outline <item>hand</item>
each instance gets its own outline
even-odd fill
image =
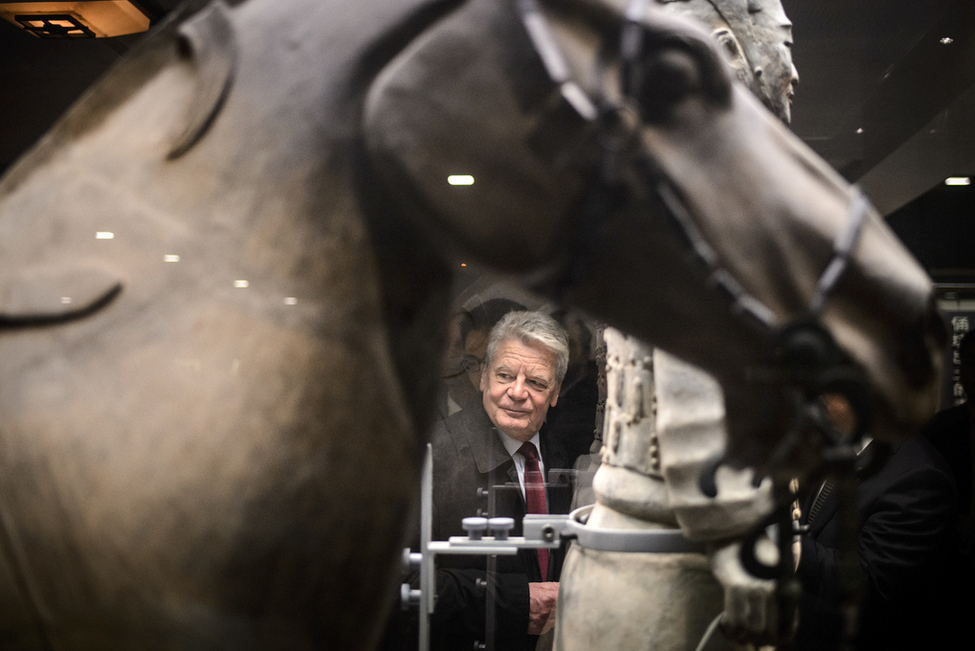
[[[739,557],[741,544],[737,542],[715,547],[709,550],[712,569],[715,576],[724,588],[725,596],[725,607],[721,625],[722,632],[732,641],[760,645],[778,643],[791,636],[791,631],[779,631],[779,604],[775,591],[775,582],[755,578],[742,567]],[[772,541],[764,539],[770,546]]]
[[[555,623],[555,616],[559,587],[559,582],[529,582],[530,608],[528,633],[532,635],[539,635],[551,629]]]

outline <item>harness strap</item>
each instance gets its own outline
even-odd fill
[[[810,303],[809,312],[814,317],[818,317],[824,308],[826,302],[846,268],[851,254],[859,241],[863,226],[870,207],[869,202],[859,187],[854,185],[849,208],[849,215],[846,229],[839,233],[834,244],[834,254],[819,280],[816,293]]]
[[[765,333],[771,333],[776,327],[776,319],[772,310],[746,290],[731,272],[719,265],[719,257],[695,224],[684,202],[678,196],[668,179],[660,178],[656,184],[656,191],[666,208],[665,213],[675,227],[677,232],[688,245],[692,256],[707,273],[708,285],[726,297],[730,304],[731,312],[741,317]]]
[[[536,52],[540,57],[549,77],[558,87],[563,98],[587,122],[595,121],[599,114],[595,105],[579,84],[572,79],[569,68],[553,34],[538,5],[537,0],[517,0],[516,8]]]

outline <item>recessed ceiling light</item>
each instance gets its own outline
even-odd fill
[[[288,306],[296,305],[298,301],[296,297],[286,297],[283,301],[285,305],[290,305]]]
[[[459,175],[448,175],[447,180],[448,184],[456,186],[466,186],[473,185],[475,181],[474,177],[471,175],[457,174]]]
[[[48,0],[19,2],[6,0],[0,3],[0,17],[39,38],[71,39],[76,38],[98,38],[118,36],[147,31],[150,25],[150,18],[137,5],[137,0],[61,1]]]
[[[944,45],[948,45],[952,43],[953,43],[953,39],[949,37],[944,37],[940,39],[940,43]]]
[[[945,179],[945,185],[952,186],[968,186],[971,182],[970,177],[949,177]]]
[[[865,131],[864,130],[861,126],[861,128],[858,128],[856,131],[857,134],[861,134]]]
[[[237,288],[245,288],[249,287],[249,282],[246,280],[235,280],[234,283],[234,287]]]
[[[100,231],[96,233],[96,239],[105,240],[109,240],[114,238],[114,232]]]
[[[180,260],[180,256],[176,254],[166,254],[163,258],[165,262],[179,262]]]

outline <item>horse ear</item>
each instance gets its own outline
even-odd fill
[[[692,96],[699,96],[707,103],[721,108],[728,107],[731,95],[731,75],[727,64],[710,37],[705,32],[682,20],[653,11],[641,25],[641,34],[638,40],[639,49],[632,52],[622,67],[623,81],[622,86],[628,95],[636,100],[644,118],[649,121],[665,120],[680,102]],[[627,54],[624,47],[624,59]]]

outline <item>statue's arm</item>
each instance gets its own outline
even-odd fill
[[[725,636],[735,641],[754,644],[769,644],[778,642],[779,608],[775,582],[756,578],[747,572],[740,561],[741,541],[736,539],[708,544],[708,553],[712,571],[725,591],[724,610],[721,627]],[[775,546],[766,538],[768,545]]]
[[[716,496],[704,495],[699,484],[700,474],[711,459],[724,451],[726,443],[725,411],[723,394],[717,382],[705,372],[657,348],[654,352],[654,368],[661,472],[666,484],[669,503],[684,534],[690,539],[700,541],[728,540],[743,535],[772,510],[771,485],[767,480],[757,488],[752,485],[753,471],[720,466],[715,476]]]
[[[698,478],[710,459],[724,450],[726,439],[724,400],[720,387],[708,374],[658,349],[654,351],[654,365],[661,472],[666,484],[668,501],[683,532],[690,539],[707,543],[708,556],[713,573],[724,589],[724,614],[721,627],[727,637],[740,642],[763,643],[776,641],[779,616],[774,581],[756,579],[746,571],[740,561],[741,536],[751,529],[769,513],[772,507],[770,484],[767,480],[757,488],[752,485],[753,472],[748,469],[737,470],[722,466],[716,473],[717,494],[712,497],[701,492]]]

